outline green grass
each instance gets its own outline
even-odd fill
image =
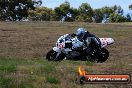
[[[20,84],[19,88],[33,88],[32,84],[24,82]]]
[[[11,79],[3,76],[0,76],[0,88],[10,88],[11,84]]]
[[[76,70],[78,69],[79,65],[80,61],[75,61],[77,62],[71,61],[65,61],[65,60],[61,62],[49,62],[43,58],[29,59],[12,58],[7,59],[9,58],[2,59],[4,58],[0,59],[0,73],[1,75],[0,86],[2,86],[2,88],[33,88],[33,86],[35,86],[39,84],[42,84],[41,87],[45,87],[47,85],[43,85],[46,83],[48,83],[52,85],[52,87],[59,87],[56,85],[59,85],[63,79],[66,79],[70,81],[74,83],[75,75],[78,71]],[[90,65],[92,66],[92,63],[88,62],[87,66]],[[84,65],[87,63],[83,61],[84,62],[80,62]],[[74,67],[73,64],[74,64],[78,65],[77,67]],[[69,64],[69,66],[67,65],[69,67],[65,67],[66,64]],[[15,74],[13,77],[12,74]],[[68,79],[67,78],[68,76]]]
[[[0,72],[8,73],[9,72],[15,72],[17,67],[17,64],[22,63],[24,62],[22,61],[21,61],[18,59],[14,60],[8,59],[4,58],[6,59],[1,58],[3,59],[0,59]]]
[[[46,78],[46,82],[53,84],[59,84],[61,82],[55,77],[47,76]]]
[[[88,66],[93,66],[94,64],[94,62],[87,61],[84,63]]]
[[[16,70],[16,66],[14,65],[10,65],[6,64],[8,65],[1,65],[0,68],[0,72],[5,72],[3,73],[11,72],[15,72]]]

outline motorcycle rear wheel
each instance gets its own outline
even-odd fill
[[[104,62],[108,59],[109,55],[109,53],[107,49],[104,48],[103,47],[97,56],[97,62],[103,63]]]

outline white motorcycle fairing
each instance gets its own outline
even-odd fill
[[[59,53],[63,52],[67,52],[72,51],[71,49],[67,48],[65,48],[65,42],[59,43],[58,41],[56,44],[56,47],[53,47],[53,50]]]
[[[102,48],[105,47],[114,43],[114,39],[112,38],[99,38],[101,42],[101,46]]]
[[[57,52],[62,52],[60,51],[62,50],[57,47],[53,47],[53,50]]]
[[[53,50],[60,53],[61,52],[66,52],[73,51],[71,49],[67,48],[65,48],[65,42],[59,43],[58,41],[56,44],[56,47],[53,47]],[[112,38],[99,38],[101,42],[101,47],[103,48],[109,45],[114,43],[114,39]],[[71,40],[72,42],[72,49],[76,48],[81,47],[83,46],[83,42],[80,42],[76,37]]]

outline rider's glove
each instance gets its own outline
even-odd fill
[[[72,37],[75,37],[77,35],[74,33],[69,35]]]

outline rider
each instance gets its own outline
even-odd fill
[[[76,35],[79,41],[83,42],[86,47],[89,47],[89,50],[87,51],[91,51],[92,53],[94,52],[90,50],[101,49],[99,48],[101,48],[101,43],[99,39],[99,38],[87,31],[83,28],[78,28],[76,32]],[[92,49],[90,49],[90,48],[91,48]]]
[[[87,47],[86,48],[87,50],[86,51],[86,55],[88,53],[92,56],[94,57],[95,50],[97,50],[101,48],[101,43],[99,39],[99,38],[87,31],[83,28],[78,28],[76,32],[77,33],[70,34],[66,34],[60,37],[57,42],[60,43],[64,42],[65,40],[65,48],[69,48],[72,47],[72,49],[78,52],[78,51],[83,52],[83,51],[83,47]],[[75,38],[75,42],[80,43],[76,41],[78,41],[82,42],[81,45],[81,47],[77,47],[73,48],[72,46],[72,42],[71,39],[75,37],[78,39],[76,40]],[[83,46],[82,48],[82,43],[83,45]],[[85,52],[84,53],[85,55]]]

